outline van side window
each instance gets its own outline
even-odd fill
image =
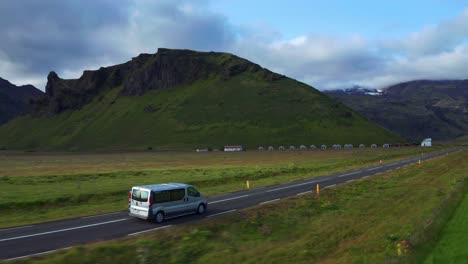
[[[194,188],[192,187],[188,187],[188,195],[194,197],[199,197],[200,195],[198,191]]]
[[[154,193],[154,199],[155,203],[163,203],[171,201],[170,192],[168,191],[159,191]]]
[[[171,201],[175,201],[182,200],[185,196],[185,189],[176,189],[174,190],[170,190]]]

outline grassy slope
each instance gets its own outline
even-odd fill
[[[212,147],[217,148],[231,144],[241,144],[254,148],[260,145],[294,145],[362,143],[368,144],[403,141],[402,139],[382,128],[368,122],[356,113],[308,86],[291,79],[285,79],[268,83],[254,73],[244,73],[225,81],[215,77],[185,86],[164,90],[146,92],[145,96],[117,96],[120,88],[115,88],[99,97],[78,111],[67,111],[56,116],[30,117],[22,117],[0,127],[0,147],[11,149],[76,150],[93,150],[144,149],[151,147],[155,149],[189,149],[199,147]],[[144,111],[145,107],[152,108],[154,112]]]
[[[27,260],[32,263],[119,263],[134,262],[145,263],[156,259],[160,262],[175,263],[187,262],[196,263],[217,263],[221,260],[226,263],[380,263],[401,261],[397,253],[397,243],[406,238],[416,245],[423,242],[417,239],[426,228],[437,216],[433,213],[466,176],[467,166],[464,162],[468,157],[468,151],[465,151],[429,161],[420,166],[415,165],[375,177],[324,190],[319,197],[303,196],[286,199],[276,203],[245,210],[220,217],[216,220],[212,218],[192,225],[178,226],[134,238],[77,247],[71,250]]]
[[[455,212],[452,218],[443,230],[441,237],[432,253],[426,260],[425,263],[465,263],[468,259],[468,252],[467,248],[468,242],[468,193],[466,193],[462,202]]]
[[[207,195],[211,195],[245,189],[245,180],[249,180],[252,187],[256,187],[312,177],[349,169],[376,164],[381,160],[388,163],[395,159],[418,154],[420,150],[416,148],[406,149],[378,149],[330,151],[260,152],[228,153],[163,153],[79,154],[70,155],[46,154],[0,155],[0,176],[0,191],[0,227],[19,225],[88,215],[127,209],[126,192],[134,185],[162,182],[188,182],[196,185]]]

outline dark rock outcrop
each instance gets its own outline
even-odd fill
[[[0,78],[0,124],[4,123],[20,115],[31,112],[31,107],[30,102],[42,96],[43,92],[31,85],[17,86],[4,79]]]
[[[47,99],[37,103],[42,112],[57,113],[70,109],[77,109],[88,103],[98,94],[107,89],[122,86],[120,96],[133,96],[142,95],[149,90],[166,89],[184,84],[188,84],[198,80],[214,77],[226,80],[244,72],[260,73],[261,78],[270,81],[275,81],[286,77],[267,70],[256,64],[228,53],[208,52],[199,52],[188,50],[174,50],[160,48],[156,54],[142,54],[123,64],[102,68],[96,71],[85,71],[79,79],[73,80],[64,80],[59,78],[54,71],[49,74],[46,89]]]

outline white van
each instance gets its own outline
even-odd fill
[[[132,187],[129,193],[129,215],[143,219],[152,220],[160,224],[165,218],[166,219],[193,213],[204,214],[207,208],[207,199],[194,187],[188,184],[176,183],[166,183],[162,184],[157,184]]]

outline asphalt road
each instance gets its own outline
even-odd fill
[[[303,180],[220,195],[209,197],[208,210],[205,215],[191,215],[165,220],[161,225],[127,216],[127,211],[119,212],[46,223],[2,229],[0,229],[0,259],[12,260],[45,254],[82,244],[113,239],[126,236],[133,236],[150,231],[199,220],[206,217],[214,217],[257,205],[276,201],[290,196],[311,193],[318,183],[322,189],[364,178],[371,176],[376,176],[382,173],[398,169],[405,166],[446,154],[460,150],[462,148],[456,148],[394,162],[370,167]]]

